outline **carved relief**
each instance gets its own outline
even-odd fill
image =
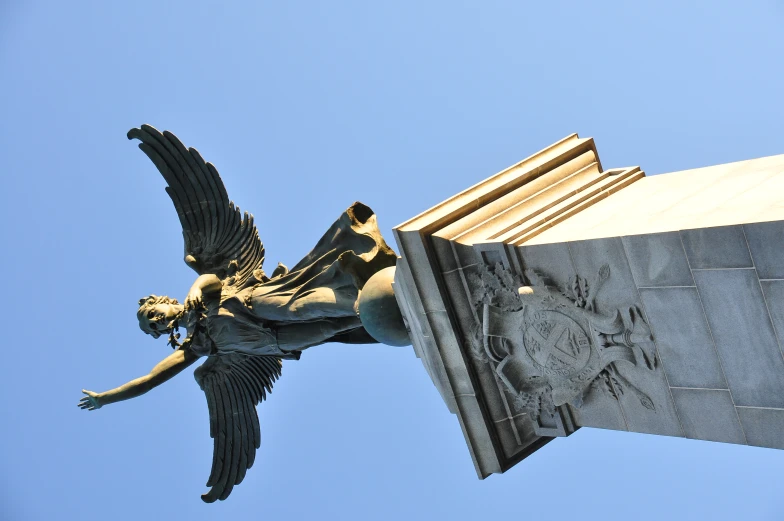
[[[652,340],[650,329],[638,307],[617,308],[601,312],[596,309],[595,297],[610,276],[610,266],[604,265],[590,282],[579,275],[573,276],[565,288],[557,288],[541,274],[526,269],[524,278],[498,264],[494,266],[481,265],[477,274],[471,276],[470,284],[481,323],[480,342],[473,354],[478,361],[490,364],[518,412],[528,413],[537,423],[555,416],[557,407],[567,404],[580,408],[585,394],[603,388],[615,399],[627,392],[633,393],[645,408],[655,411],[655,406],[651,398],[617,371],[615,364],[622,362],[655,370],[657,366],[655,355],[647,352],[640,344]]]

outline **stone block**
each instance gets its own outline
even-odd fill
[[[444,239],[436,237],[432,238],[433,253],[437,259],[440,268],[442,272],[450,272],[459,268],[458,263],[450,242]]]
[[[693,286],[694,283],[680,237],[677,232],[642,235],[635,235],[623,237],[623,243],[637,287],[676,286]]]
[[[499,441],[505,457],[508,458],[512,458],[515,454],[521,450],[520,439],[517,434],[515,426],[511,418],[507,418],[495,422],[495,429],[498,435]]]
[[[784,354],[784,280],[764,280],[760,282],[770,316],[776,332],[780,347]]]
[[[455,254],[459,262],[460,267],[465,268],[476,265],[481,261],[476,254],[472,246],[461,244],[453,241],[451,244]]]
[[[455,395],[474,394],[474,388],[465,361],[457,334],[449,317],[445,311],[435,311],[427,313],[425,317],[437,342],[438,348],[446,370],[450,377],[450,382]]]
[[[620,363],[616,363],[617,370],[630,384],[626,385],[620,395],[619,400],[629,431],[635,432],[673,436],[684,436],[675,408],[664,372],[660,369],[651,371],[644,367]],[[649,408],[644,405],[644,399],[650,399],[654,408]]]
[[[475,315],[466,283],[464,270],[462,268],[450,272],[444,273],[442,275],[446,292],[449,296],[455,315],[467,319],[473,319]]]
[[[690,265],[692,269],[751,268],[753,265],[742,227],[738,226],[726,226],[684,230],[680,232]]]
[[[523,270],[530,269],[543,273],[557,286],[561,288],[565,287],[568,283],[569,279],[575,275],[575,269],[572,263],[569,247],[564,243],[559,243],[555,244],[549,244],[526,246],[521,246],[517,248],[518,255],[522,263]]]
[[[586,394],[580,408],[569,406],[571,412],[577,424],[581,426],[624,431],[629,430],[622,412],[619,402],[614,398],[605,389],[597,388]]]
[[[610,275],[607,281],[596,295],[598,309],[613,309],[614,307],[640,305],[635,284],[624,249],[621,238],[612,238],[578,241],[568,243],[571,256],[576,272],[589,279],[604,266],[608,266]]]
[[[780,409],[773,409],[746,407],[737,407],[737,412],[745,432],[748,443],[750,445],[773,448],[784,449],[784,410]]]
[[[640,293],[670,386],[717,389],[728,389],[719,360],[696,287],[659,288],[641,289]]]
[[[760,279],[784,279],[784,256],[782,252],[784,245],[784,222],[780,221],[762,222],[743,225],[751,254]]]
[[[769,316],[766,304],[754,269],[730,269],[726,270],[694,270],[693,272],[720,360],[736,405],[784,408],[784,361]]]
[[[458,414],[464,434],[467,440],[479,475],[483,478],[492,473],[502,472],[501,462],[499,460],[495,439],[489,428],[492,424],[488,424],[482,410],[482,406],[475,395],[456,395]]]
[[[745,444],[746,440],[733,403],[729,391],[723,390],[691,389],[681,389],[673,388],[672,393],[684,432],[686,437],[694,439],[740,444]]]

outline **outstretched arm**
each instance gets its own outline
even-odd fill
[[[155,366],[149,374],[133,380],[117,388],[101,393],[84,390],[82,392],[87,395],[78,404],[80,408],[91,410],[97,409],[106,404],[112,403],[137,397],[168,380],[195,362],[198,357],[188,348],[177,350]]]

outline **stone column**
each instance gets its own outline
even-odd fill
[[[557,436],[565,436],[585,426],[784,449],[784,255],[784,155],[650,177],[637,167],[603,170],[593,140],[572,135],[394,228],[401,254],[395,276],[395,292],[415,349],[447,406],[458,417],[480,477],[504,471]]]

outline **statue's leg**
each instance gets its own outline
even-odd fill
[[[353,286],[343,285],[335,287],[319,287],[297,291],[275,291],[265,292],[266,288],[260,288],[253,292],[250,303],[253,313],[266,320],[286,322],[309,320],[315,320],[326,317],[333,318],[350,316],[355,315],[354,304],[359,293]]]
[[[354,316],[330,318],[308,322],[303,322],[284,324],[277,326],[278,345],[282,350],[289,351],[303,350],[309,347],[323,343],[339,333],[361,327],[361,323],[358,317]]]

